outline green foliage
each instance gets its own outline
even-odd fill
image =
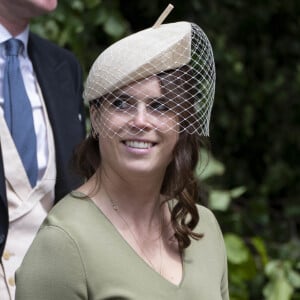
[[[257,290],[261,290],[265,300],[291,300],[295,290],[300,288],[300,265],[299,258],[300,240],[294,240],[282,246],[281,252],[281,259],[273,260],[270,259],[265,241],[259,236],[243,237],[234,233],[227,232],[224,236],[225,243],[227,251],[231,300],[241,300],[256,299],[256,297],[262,297],[261,293],[249,293],[249,289]],[[232,201],[245,193],[246,187],[238,187],[231,190],[216,190],[212,184],[201,186],[208,191],[208,205],[212,210],[224,212],[228,210]],[[223,175],[225,171],[224,165],[213,157],[210,157],[206,164],[204,171],[200,161],[196,169],[196,174],[204,183],[208,181],[213,177]],[[207,152],[202,149],[199,154],[204,160],[209,158]],[[234,221],[240,222],[238,218]],[[235,215],[231,215],[234,220]]]
[[[202,164],[197,167],[197,174],[204,180],[203,188],[208,197],[205,203],[214,210],[223,230],[228,253],[231,300],[300,300],[299,274],[300,270],[300,244],[299,240],[300,220],[300,158],[299,154],[300,146],[300,41],[299,37],[300,19],[300,1],[259,0],[173,0],[175,8],[166,21],[188,20],[199,24],[207,34],[213,46],[216,61],[217,77],[216,94],[211,125],[211,140],[213,156],[209,157],[202,153]],[[32,29],[38,33],[73,51],[81,61],[85,74],[98,54],[110,44],[126,34],[152,26],[169,1],[159,0],[120,1],[116,0],[59,0],[59,7],[53,14],[39,18],[32,25]]]
[[[274,260],[275,261],[270,261],[267,265],[265,269],[266,275],[270,278],[270,282],[266,286],[264,289],[264,294],[267,300],[290,300],[295,288],[300,288],[300,274],[293,270],[292,265],[290,261],[286,261]]]
[[[46,15],[36,19],[31,25],[32,30],[40,35],[49,39],[66,48],[71,49],[82,63],[85,75],[88,70],[95,59],[103,50],[107,45],[119,39],[127,33],[129,29],[129,23],[121,14],[118,0],[78,0],[74,1],[60,0],[58,7],[52,14]]]
[[[246,188],[242,186],[230,190],[218,189],[214,188],[208,184],[202,187],[208,192],[207,204],[212,210],[226,211],[230,204],[232,199],[237,198],[246,192]],[[223,175],[225,171],[224,165],[213,157],[208,155],[208,153],[204,148],[200,152],[200,160],[196,168],[196,176],[202,180],[202,181],[209,180],[211,177]]]

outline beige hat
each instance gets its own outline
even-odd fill
[[[185,130],[190,133],[196,132],[200,135],[209,136],[209,121],[214,97],[215,85],[215,68],[212,50],[209,40],[203,31],[198,25],[187,22],[177,22],[161,25],[143,30],[122,39],[112,45],[99,55],[92,66],[87,78],[83,95],[86,102],[98,99],[103,103],[114,92],[133,83],[138,82],[155,74],[159,75],[165,72],[179,70],[171,76],[163,75],[164,81],[164,94],[168,100],[168,110],[174,110],[180,121],[179,131]],[[186,83],[183,88],[182,82]]]
[[[95,99],[124,86],[130,83],[163,71],[180,67],[187,64],[191,59],[191,24],[187,22],[176,22],[178,23],[165,24],[161,25],[157,28],[150,28],[131,35],[115,43],[100,54],[92,66],[86,82],[84,94],[84,100],[89,101]]]

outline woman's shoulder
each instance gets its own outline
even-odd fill
[[[211,209],[210,209],[207,207],[203,205],[197,204],[196,205],[197,209],[201,219],[201,216],[207,219],[215,219],[215,216]]]
[[[89,206],[89,202],[92,200],[89,197],[83,194],[76,191],[72,191],[55,204],[53,208],[50,210],[49,215],[56,214],[58,214],[65,211],[70,209],[77,211],[77,209],[82,208],[86,206]]]
[[[196,204],[199,215],[199,218],[198,227],[202,229],[202,231],[205,227],[206,231],[210,231],[214,229],[218,231],[219,233],[220,229],[220,228],[217,220],[215,215],[212,210],[205,206],[198,204]]]
[[[94,206],[91,199],[84,195],[77,192],[71,192],[59,201],[50,211],[47,217],[43,223],[42,228],[46,226],[54,226],[64,228],[73,227],[77,225],[83,226],[87,223],[84,221],[90,218],[95,214],[94,210]]]

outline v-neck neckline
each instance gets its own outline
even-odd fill
[[[134,255],[141,264],[145,266],[148,270],[162,281],[173,288],[177,289],[181,288],[184,282],[186,269],[185,267],[186,253],[184,252],[181,257],[181,266],[182,270],[181,274],[181,278],[178,284],[173,283],[169,280],[163,276],[149,265],[135,250],[129,243],[122,235],[120,232],[112,222],[96,203],[94,201],[92,198],[81,192],[77,191],[73,191],[72,193],[76,193],[86,198],[87,201],[91,203],[91,205],[97,209],[99,213],[103,216],[104,220],[113,230],[115,234],[122,243],[128,248],[130,252],[134,254]]]

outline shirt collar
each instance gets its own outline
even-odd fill
[[[28,57],[28,53],[27,49],[29,34],[29,25],[28,25],[23,32],[22,32],[16,36],[15,37],[15,38],[20,40],[23,42],[24,46],[24,50],[22,53],[22,54],[24,57]],[[7,40],[14,37],[8,32],[8,31],[1,23],[0,26],[0,46],[1,52],[2,54],[4,50],[3,43]]]

